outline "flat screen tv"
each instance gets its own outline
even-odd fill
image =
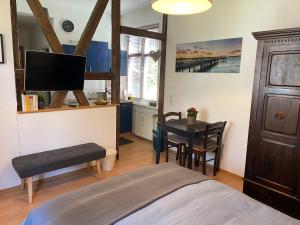
[[[84,82],[84,78],[86,59],[85,57],[51,53],[45,52],[30,51],[26,51],[26,59],[25,66],[26,64],[25,75],[25,91],[64,91],[79,90],[83,90]]]

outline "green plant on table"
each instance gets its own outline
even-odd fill
[[[187,116],[190,117],[197,117],[198,112],[196,108],[192,107],[188,109],[187,112]]]

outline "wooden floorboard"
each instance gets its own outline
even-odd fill
[[[28,204],[27,190],[21,191],[19,187],[0,192],[0,224],[11,225],[19,225],[32,209],[47,201],[63,194],[94,183],[98,182],[96,171],[87,172],[89,171],[85,169],[58,176],[44,181],[36,182],[34,185],[33,205]],[[102,179],[107,179],[107,178],[150,165],[154,164],[155,160],[151,142],[132,136],[125,137],[134,141],[134,143],[126,145],[120,146],[120,160],[116,162],[114,169],[110,172],[102,172]],[[240,191],[242,191],[243,182],[241,177],[232,174],[225,171],[220,171],[217,176],[211,177]],[[170,161],[175,162],[175,154],[170,154]],[[210,168],[208,170],[208,175],[212,176],[212,172]],[[164,156],[162,153],[161,159],[164,163]]]

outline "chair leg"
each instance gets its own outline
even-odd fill
[[[213,168],[213,176],[216,176],[217,168],[218,164],[217,166],[218,163],[217,152],[215,152],[215,156]]]
[[[101,161],[100,160],[96,160],[97,174],[100,181],[101,179]]]
[[[194,155],[195,167],[199,166],[199,161],[198,154],[195,153]]]
[[[202,172],[205,176],[206,174],[206,152],[203,152],[202,157],[203,160],[202,165]]]
[[[186,146],[184,146],[183,154],[182,158],[184,159],[182,159],[183,161],[182,163],[184,168],[186,165],[187,151]]]
[[[217,172],[219,172],[220,168],[220,159],[221,151],[221,147],[220,147],[217,149],[216,156],[215,155],[217,163],[216,164]]]
[[[180,166],[182,166],[182,150],[183,146],[180,144],[179,143],[177,150],[177,156],[176,156]]]
[[[26,179],[28,188],[28,199],[30,204],[32,204],[33,189],[33,179],[34,178],[30,177]]]
[[[179,156],[180,152],[179,154],[181,146],[180,143],[177,147],[176,159],[178,162],[179,158]]]

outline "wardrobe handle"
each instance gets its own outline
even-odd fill
[[[283,120],[285,117],[285,113],[281,112],[277,112],[275,115],[275,118],[279,120]]]

